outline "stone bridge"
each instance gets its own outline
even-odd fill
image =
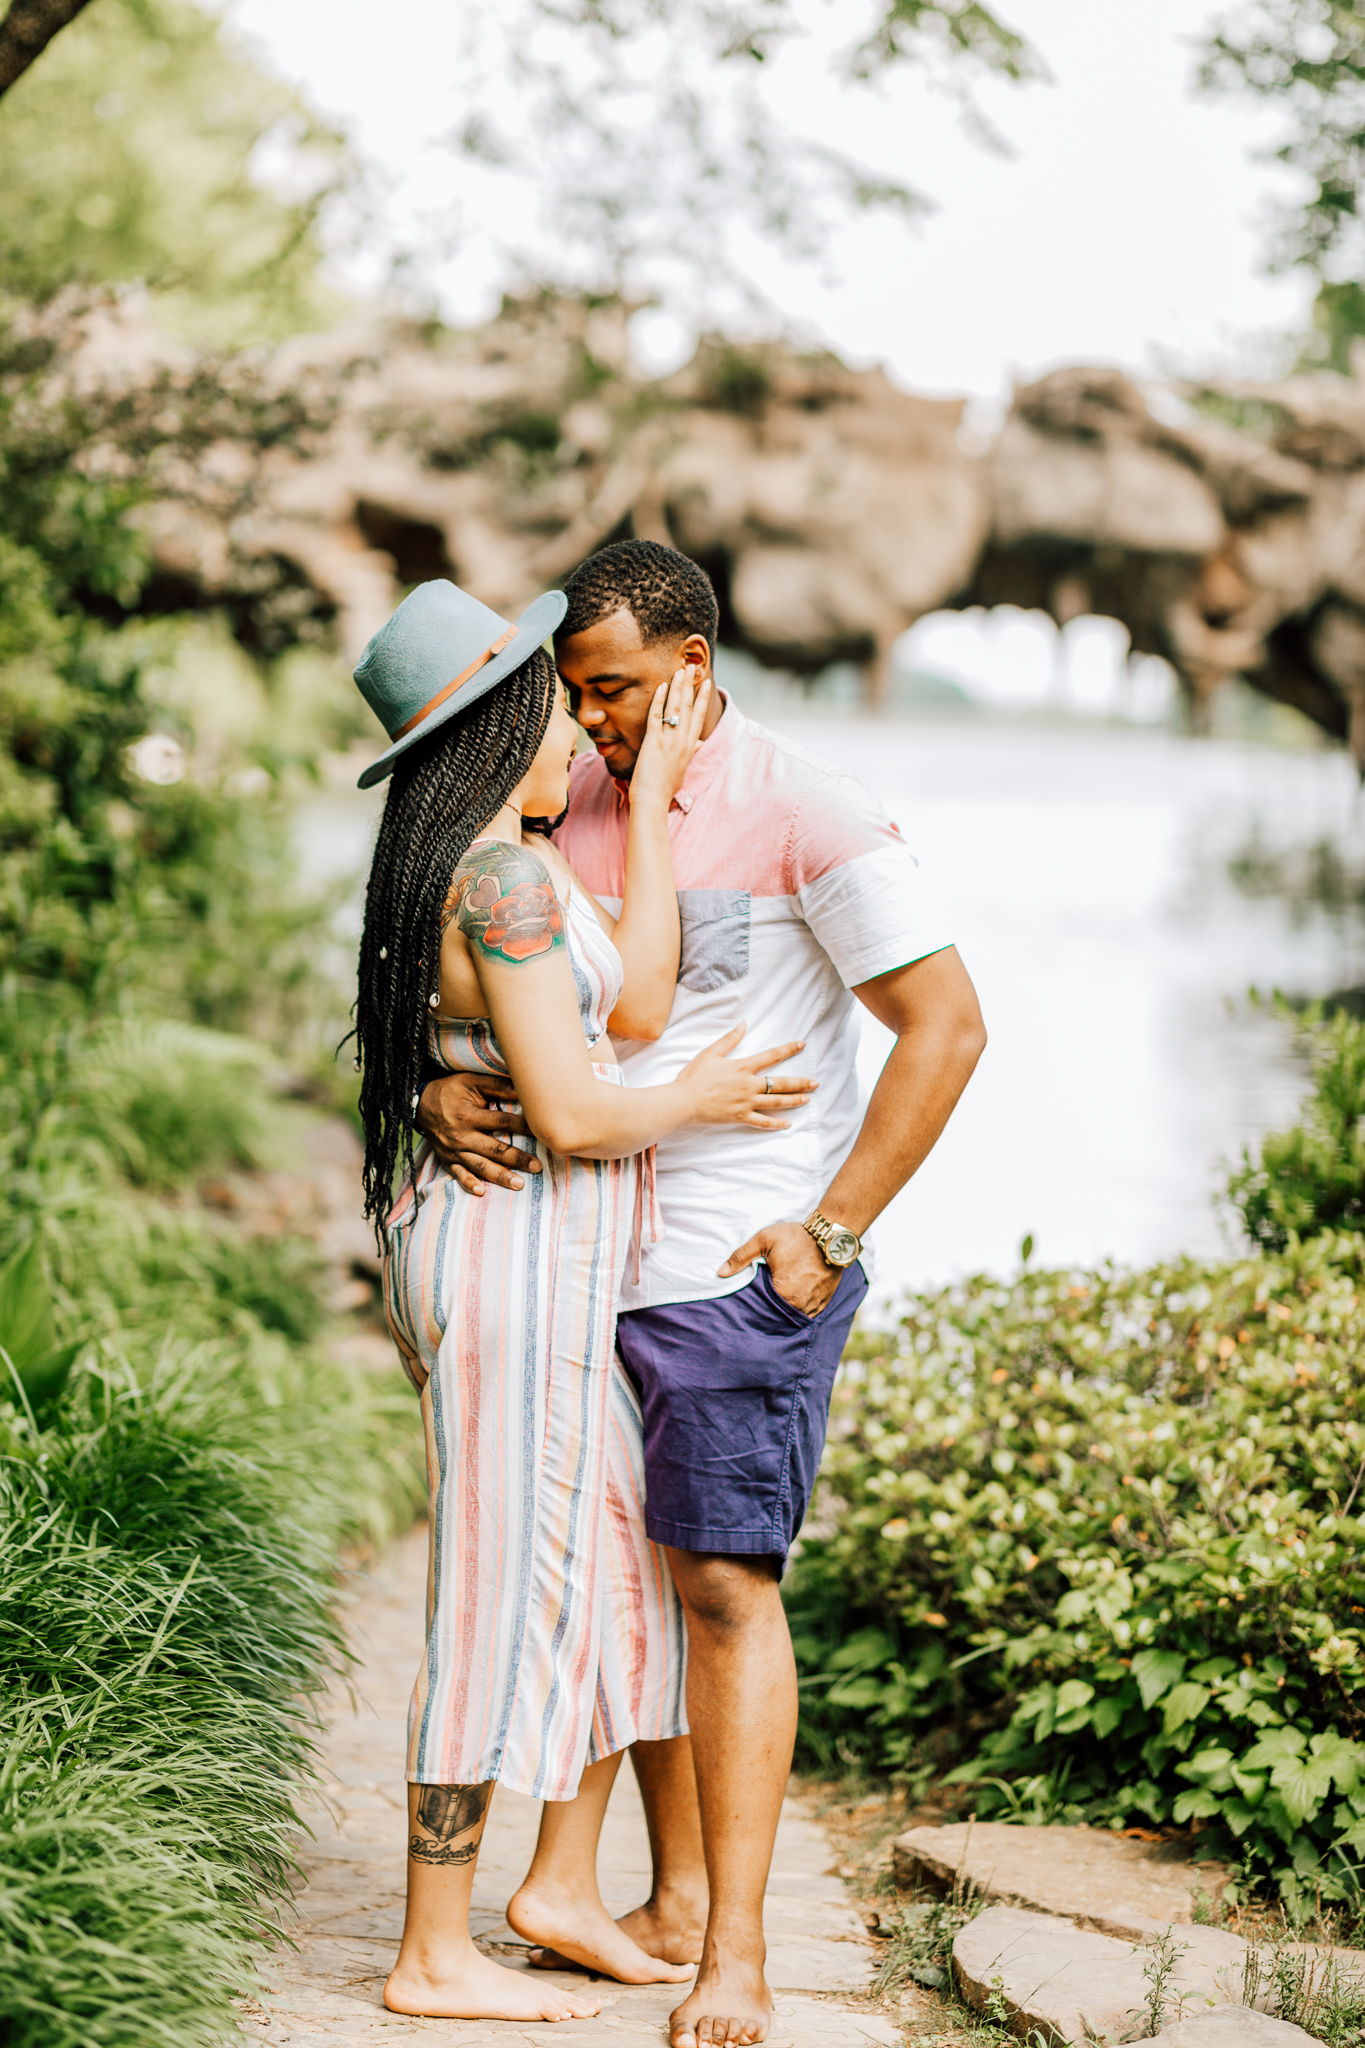
[[[1222,388],[1141,387],[1113,368],[1066,367],[1019,391],[993,438],[969,433],[961,401],[920,398],[829,356],[708,341],[675,376],[646,382],[629,370],[626,308],[546,297],[509,302],[488,326],[460,334],[395,323],[292,340],[270,354],[208,364],[145,325],[133,303],[97,308],[66,328],[56,383],[175,394],[214,385],[232,423],[189,456],[169,448],[153,459],[153,607],[225,606],[243,643],[265,652],[334,630],[352,656],[410,583],[447,573],[509,615],[607,539],[633,534],[674,542],[708,566],[722,599],[722,638],[767,663],[810,675],[836,659],[863,663],[875,702],[898,635],[928,611],[1005,603],[1044,610],[1060,624],[1088,612],[1121,620],[1136,652],[1163,656],[1181,676],[1197,724],[1221,680],[1233,675],[1304,712],[1365,762],[1365,382],[1324,374]],[[279,431],[280,408],[293,408],[294,430]]]

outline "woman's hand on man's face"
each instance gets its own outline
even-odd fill
[[[518,1191],[525,1183],[518,1175],[542,1171],[538,1157],[506,1142],[507,1134],[532,1136],[522,1114],[497,1106],[508,1099],[512,1083],[463,1074],[450,1074],[429,1083],[422,1094],[416,1116],[417,1125],[431,1143],[438,1159],[467,1193],[482,1198],[487,1184]]]
[[[666,812],[683,781],[700,742],[712,685],[709,675],[697,680],[697,669],[685,665],[676,671],[669,683],[656,691],[631,780],[631,806],[659,802]]]

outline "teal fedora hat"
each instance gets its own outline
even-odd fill
[[[544,592],[513,624],[446,579],[419,584],[368,643],[353,674],[357,686],[394,743],[358,777],[358,787],[367,788],[388,776],[401,755],[517,669],[555,631],[567,608],[567,597],[560,591]]]

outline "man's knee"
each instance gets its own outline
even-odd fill
[[[770,1604],[777,1593],[782,1561],[774,1555],[730,1555],[669,1550],[675,1584],[690,1624],[725,1630],[742,1626],[757,1609]]]

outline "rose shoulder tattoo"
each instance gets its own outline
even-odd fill
[[[559,900],[546,864],[529,848],[494,841],[474,848],[457,866],[442,914],[442,931],[454,921],[474,949],[486,958],[514,965],[554,952],[565,945],[564,923]]]
[[[412,1859],[439,1866],[456,1866],[473,1861],[479,1850],[479,1830],[493,1789],[491,1782],[473,1785],[422,1785],[418,1794],[416,1818],[420,1831],[410,1835],[409,1854]],[[462,1842],[457,1838],[474,1833],[474,1839]]]

